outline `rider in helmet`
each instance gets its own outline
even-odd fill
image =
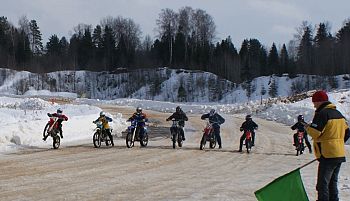
[[[185,137],[183,127],[185,126],[185,122],[183,121],[188,121],[188,117],[186,115],[182,110],[180,106],[177,106],[176,108],[176,112],[174,112],[171,116],[166,119],[166,121],[169,121],[173,119],[177,121],[179,121],[179,126],[180,132],[182,136],[183,141],[185,141]],[[170,129],[171,133],[173,133],[175,128],[171,127]]]
[[[217,140],[219,147],[220,150],[222,147],[220,132],[220,125],[224,123],[225,121],[225,120],[222,116],[217,113],[215,109],[211,109],[209,113],[202,115],[201,118],[203,120],[207,118],[209,119],[209,123],[211,123],[213,127],[215,136]]]
[[[60,108],[58,108],[56,112],[57,113],[48,113],[46,114],[50,117],[58,117],[57,124],[58,122],[58,127],[61,139],[62,137],[63,139],[62,123],[62,121],[67,121],[68,119],[68,117],[63,114],[63,110]],[[47,138],[48,136],[48,135],[44,137],[43,139],[45,142]]]
[[[309,141],[307,133],[304,127],[305,122],[304,120],[304,116],[302,115],[298,115],[297,119],[297,123],[292,126],[291,129],[293,130],[297,130],[299,132],[303,132],[304,134],[304,139],[307,146],[309,150],[309,153],[312,153],[312,150],[311,145]],[[293,136],[294,144],[293,143],[294,147],[297,143],[298,139],[298,133],[295,133]]]
[[[241,137],[240,139],[240,143],[239,152],[242,152],[243,142],[244,141],[246,137],[246,133],[245,131],[250,131],[252,135],[252,146],[255,146],[255,131],[258,127],[258,126],[252,119],[251,115],[246,115],[245,120],[245,122],[243,122],[240,128],[240,131],[244,131],[244,132]]]
[[[93,120],[93,123],[100,122],[98,121],[102,122],[103,128],[106,133],[110,139],[111,141],[112,146],[114,146],[113,136],[112,136],[110,127],[108,123],[108,122],[112,122],[112,118],[111,118],[107,116],[106,115],[104,111],[102,111],[101,110],[100,115],[94,122]]]
[[[141,107],[137,107],[136,110],[135,114],[134,112],[133,115],[126,121],[130,121],[137,120],[137,128],[138,126],[140,130],[139,135],[140,139],[144,138],[143,137],[143,134],[146,132],[145,127],[145,122],[149,121],[148,120],[148,119],[145,113],[142,112],[142,108]]]

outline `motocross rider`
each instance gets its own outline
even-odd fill
[[[111,141],[112,146],[114,146],[113,136],[112,136],[109,124],[108,123],[108,122],[112,122],[112,118],[111,118],[107,116],[106,116],[104,111],[101,111],[100,113],[100,117],[98,118],[94,121],[92,122],[95,123],[99,121],[102,122],[103,128],[104,129],[106,133],[109,137]]]
[[[56,117],[58,118],[57,122],[58,126],[58,130],[60,134],[60,137],[63,138],[62,125],[62,121],[68,121],[68,117],[63,114],[63,110],[60,108],[58,108],[56,112],[57,113],[51,113],[53,114],[48,113],[46,114],[50,117]],[[46,136],[43,139],[45,142],[46,140],[48,136],[49,135],[44,135]]]
[[[182,137],[182,140],[185,141],[185,137],[183,128],[185,125],[185,121],[188,121],[188,118],[181,108],[182,107],[178,106],[176,108],[176,112],[174,112],[171,116],[166,119],[166,121],[169,121],[173,119],[177,121],[178,121],[179,129],[180,133]],[[176,127],[171,127],[170,129],[171,133],[175,132]]]

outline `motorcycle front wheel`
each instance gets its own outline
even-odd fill
[[[134,140],[133,142],[132,137],[133,133],[129,132],[128,133],[126,137],[126,145],[128,148],[132,148],[134,145]]]
[[[245,145],[246,144],[247,153],[250,153],[252,145],[251,147],[251,145],[252,143],[250,139],[246,139]]]
[[[100,133],[99,132],[95,132],[93,136],[93,143],[95,148],[99,148],[101,146],[101,142]]]
[[[47,131],[50,125],[48,122],[44,128],[43,135],[44,139],[48,134],[47,133]]]
[[[212,136],[210,140],[210,148],[213,149],[216,147],[216,140],[215,136]],[[214,134],[213,133],[213,135],[214,135]]]
[[[177,143],[178,141],[178,146],[181,147],[182,147],[183,141],[182,136],[180,135],[178,135],[178,139]]]
[[[205,134],[203,134],[200,144],[200,150],[203,150],[205,146],[206,142],[206,138]]]
[[[176,136],[177,136],[175,132],[173,132],[172,135],[172,141],[173,149],[177,148],[176,147]]]

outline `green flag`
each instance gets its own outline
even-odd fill
[[[264,187],[255,192],[255,196],[257,197],[258,201],[309,201],[307,194],[306,194],[302,180],[301,179],[300,170],[299,168],[278,178],[273,181]]]

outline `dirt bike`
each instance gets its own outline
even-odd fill
[[[58,122],[59,118],[57,117],[48,117],[50,118],[46,125],[44,129],[43,134],[44,139],[45,139],[49,136],[51,136],[53,140],[53,147],[54,149],[58,149],[60,145],[60,137],[58,133],[59,133],[59,124]]]
[[[103,128],[103,125],[101,121],[96,121],[98,122],[93,122],[96,124],[96,128],[94,130],[95,132],[93,136],[93,143],[95,148],[99,148],[100,147],[102,142],[105,142],[106,146],[110,146],[111,144],[111,140],[108,135],[106,129]],[[112,132],[112,129],[109,131]]]
[[[131,124],[128,128],[128,132],[126,138],[126,145],[128,148],[132,148],[134,146],[134,142],[136,141],[140,141],[141,148],[142,147],[146,147],[148,143],[148,137],[147,128],[144,121],[133,120],[132,119]],[[140,136],[140,128],[144,129],[144,132],[142,138]]]
[[[174,119],[172,120],[173,122],[172,127],[171,127],[173,131],[172,130],[171,136],[173,137],[171,137],[173,145],[174,150],[176,147],[176,142],[177,142],[179,147],[182,147],[183,141],[183,137],[180,131],[180,129],[183,129],[182,126],[179,125],[179,121]]]
[[[245,132],[245,137],[246,135],[245,140],[245,144],[247,152],[248,153],[250,153],[252,146],[252,135],[251,131],[247,130]]]
[[[297,134],[297,144],[295,145],[296,147],[296,152],[297,150],[296,156],[303,154],[305,148],[304,143],[304,132],[300,131],[298,131]]]
[[[209,141],[209,146],[211,149],[215,148],[216,144],[216,138],[214,133],[214,129],[212,123],[208,122],[207,122],[206,126],[203,131],[203,135],[200,144],[200,150],[203,150],[207,141]]]

